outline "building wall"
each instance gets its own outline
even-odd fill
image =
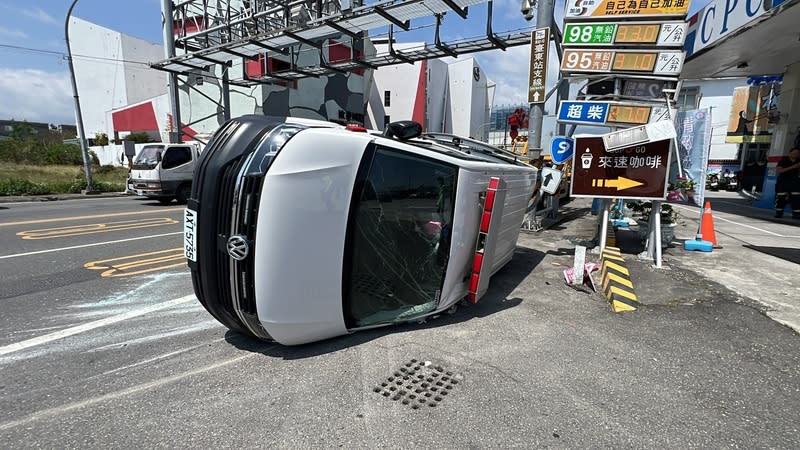
[[[427,118],[426,129],[430,131],[441,132],[445,131],[445,110],[448,103],[448,64],[441,60],[428,60],[428,76],[427,91]]]
[[[470,136],[473,120],[472,115],[473,91],[472,70],[475,65],[474,59],[469,59],[459,60],[448,65],[449,92],[448,125],[446,132],[464,136]],[[484,97],[482,94],[478,100],[482,102]]]
[[[427,70],[428,64],[418,62],[413,64],[400,64],[381,67],[374,72],[374,78],[367,107],[367,124],[369,128],[383,130],[387,114],[390,121],[407,120],[412,120],[417,94],[422,87],[422,94],[425,95],[427,80]],[[395,44],[393,49],[401,51],[405,49],[424,47],[424,43],[413,43]],[[388,45],[380,43],[375,45],[375,49],[378,55],[388,53]],[[386,107],[384,97],[387,90],[390,94],[390,106]],[[430,128],[429,123],[422,123],[425,130]],[[422,79],[426,83],[421,83]]]
[[[692,88],[699,88],[700,97],[699,108],[711,108],[712,137],[709,160],[736,160],[739,156],[739,144],[725,144],[725,139],[732,106],[732,94],[734,88],[746,85],[746,79],[726,79],[706,80],[684,81],[683,89]]]
[[[112,133],[112,124],[107,121],[107,112],[142,100],[167,93],[166,76],[161,72],[148,68],[147,63],[163,59],[164,53],[161,45],[152,43],[103,27],[73,16],[70,22],[70,41],[84,125],[88,138],[92,137],[97,133]]]

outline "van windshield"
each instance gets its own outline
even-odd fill
[[[143,147],[134,160],[133,169],[142,170],[150,170],[155,168],[160,160],[160,156],[163,156],[164,145],[147,145]]]
[[[351,234],[344,253],[349,261],[349,274],[345,274],[344,310],[349,326],[361,327],[405,320],[433,311],[438,305],[449,255],[453,216],[457,168],[434,160],[386,148],[378,147],[361,192],[353,193],[356,198],[349,225]]]

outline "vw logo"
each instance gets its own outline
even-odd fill
[[[249,254],[249,244],[247,240],[244,236],[238,235],[232,235],[227,241],[227,245],[226,245],[229,256],[235,260],[240,261],[244,260]]]

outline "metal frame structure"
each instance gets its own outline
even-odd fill
[[[256,78],[230,75],[230,84],[250,87],[262,83],[285,81],[399,64],[528,44],[530,40],[529,30],[496,34],[492,29],[492,0],[380,0],[368,5],[362,5],[362,1],[352,0],[353,7],[342,9],[340,0],[291,0],[282,2],[271,0],[164,0],[164,7],[169,9],[174,39],[174,49],[184,52],[179,55],[174,52],[164,60],[151,64],[153,68],[181,75],[206,71],[209,64],[231,65],[234,60],[256,60],[265,54],[290,56],[292,64],[290,69],[272,73]],[[395,27],[408,31],[411,20],[436,16],[435,46],[399,51],[392,49],[387,53],[335,62],[325,61],[322,51],[325,39],[348,38],[353,46],[359,45],[369,31],[388,27],[391,41]],[[441,16],[450,11],[463,18],[467,18],[469,6],[488,3],[486,37],[443,43],[440,34]],[[301,44],[319,50],[319,63],[312,66],[298,67],[294,61]]]
[[[182,127],[178,94],[179,76],[194,77],[207,74],[217,65],[222,66],[222,109],[226,119],[230,117],[230,85],[250,87],[277,82],[284,83],[310,77],[318,77],[431,59],[530,44],[530,29],[521,29],[497,34],[492,29],[493,0],[376,0],[366,5],[364,0],[350,0],[345,8],[340,0],[162,0],[163,30],[167,59],[151,64],[153,68],[169,73],[169,92],[175,131],[169,139],[174,142],[181,141]],[[443,43],[440,32],[443,16],[449,12],[467,19],[469,6],[487,3],[486,35],[480,37]],[[434,45],[400,51],[393,48],[395,27],[410,31],[411,21],[428,17],[435,17]],[[237,74],[230,70],[236,64],[279,56],[289,61],[288,69],[272,72],[266,63],[264,72],[256,77],[247,76],[246,69]],[[364,49],[364,40],[370,30],[389,29],[388,52],[374,55],[358,55],[356,48]],[[341,61],[326,61],[323,50],[328,39],[350,44],[351,58]],[[315,65],[297,66],[300,51],[316,51],[319,59]]]

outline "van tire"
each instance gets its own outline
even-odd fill
[[[180,185],[176,191],[176,195],[175,197],[178,204],[186,204],[190,195],[191,191],[191,185],[187,183],[183,183],[185,184]]]

